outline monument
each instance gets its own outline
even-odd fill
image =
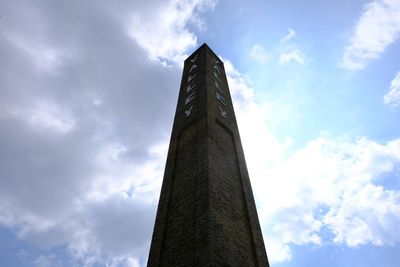
[[[248,174],[224,67],[223,63],[207,45],[203,44],[185,61],[176,111],[156,218],[148,261],[148,266],[269,266]]]

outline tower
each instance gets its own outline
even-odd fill
[[[148,266],[269,266],[250,183],[233,107],[223,63],[207,45],[203,44],[185,61],[176,111],[159,202],[148,262]]]

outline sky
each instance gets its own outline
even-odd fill
[[[0,266],[44,267],[49,266],[123,266],[138,267],[146,264],[180,83],[184,59],[205,42],[223,59],[228,79],[268,256],[272,267],[310,266],[397,267],[400,260],[400,0],[334,1],[320,0],[294,1],[194,0],[102,1],[0,0]]]

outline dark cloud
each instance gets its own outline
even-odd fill
[[[94,1],[68,1],[64,2],[44,1],[2,1],[0,5],[1,14],[0,29],[0,119],[0,223],[12,229],[20,238],[31,241],[43,247],[50,247],[65,244],[78,259],[81,255],[89,257],[94,256],[109,262],[115,257],[145,257],[154,217],[155,203],[145,203],[131,197],[109,192],[102,199],[94,201],[87,193],[94,188],[104,169],[112,169],[107,162],[97,161],[107,144],[117,144],[123,148],[113,160],[119,164],[136,168],[154,158],[148,149],[169,137],[178,90],[180,71],[179,66],[162,67],[158,62],[150,61],[144,51],[126,33],[126,22],[131,11],[146,7],[142,1],[122,1],[117,4]],[[144,177],[130,177],[131,190],[135,191],[135,180]],[[108,176],[117,175],[110,170]]]
[[[154,206],[141,206],[137,205],[129,198],[117,195],[109,198],[102,202],[89,204],[89,228],[97,239],[103,251],[105,251],[111,256],[119,256],[140,255],[140,253],[147,254],[153,226],[152,221],[154,218]]]

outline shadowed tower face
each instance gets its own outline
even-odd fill
[[[223,63],[206,44],[202,44],[185,62],[168,155],[148,262],[148,266],[269,266],[259,223],[244,156]]]

